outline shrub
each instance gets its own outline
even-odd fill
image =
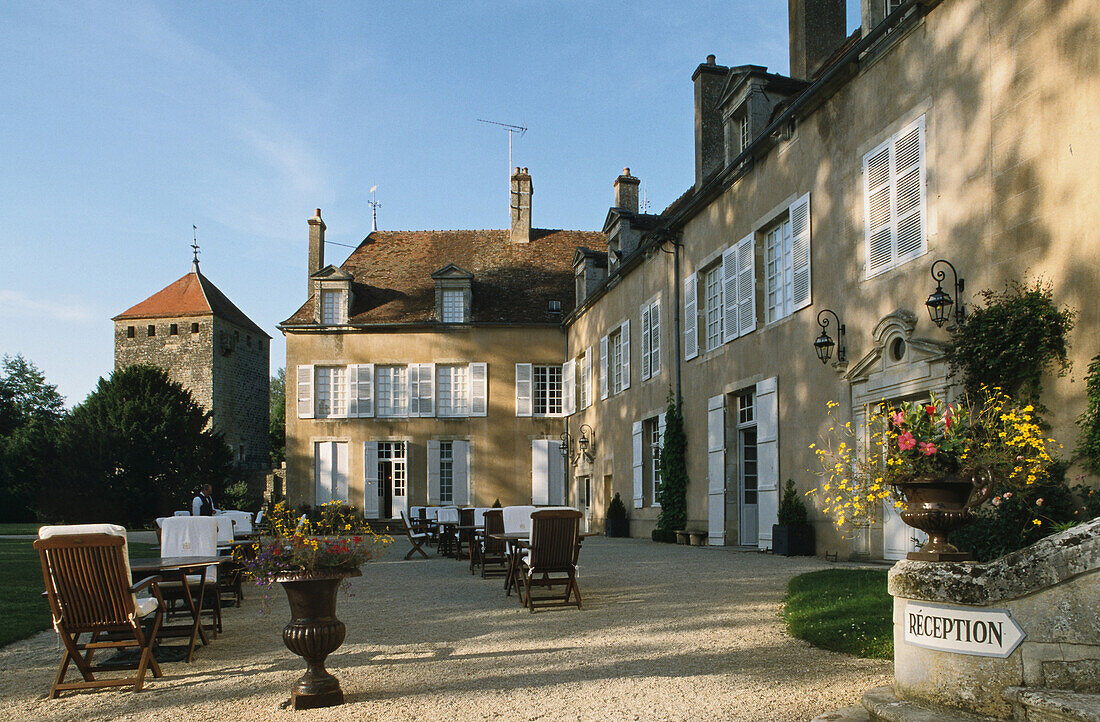
[[[675,530],[669,530],[656,528],[651,532],[651,537],[654,542],[671,543],[675,543],[677,540],[677,536]]]
[[[617,491],[608,506],[607,515],[607,519],[612,520],[625,520],[627,517],[627,510],[618,492]]]
[[[252,491],[247,481],[239,480],[229,484],[222,490],[219,507],[252,512],[259,510],[263,504],[262,494]]]
[[[1087,404],[1085,412],[1078,418],[1077,423],[1081,430],[1077,452],[1083,466],[1093,474],[1100,475],[1100,355],[1093,358],[1088,368],[1088,374],[1086,378],[1086,390]]]
[[[671,531],[684,529],[687,522],[686,499],[686,488],[689,482],[686,463],[687,442],[683,424],[683,418],[680,407],[675,401],[670,388],[666,416],[666,427],[663,437],[660,463],[661,485],[658,495],[661,507],[656,528]]]
[[[778,524],[789,526],[802,526],[808,524],[808,515],[806,507],[802,500],[793,480],[789,478],[785,485],[783,494],[778,511]]]

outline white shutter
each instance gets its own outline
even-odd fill
[[[754,246],[755,234],[750,234],[737,243],[737,261],[738,279],[737,283],[739,336],[752,332],[756,326],[755,291],[755,257]]]
[[[755,396],[755,410],[757,425],[758,515],[758,545],[760,549],[772,548],[772,526],[777,523],[779,492],[778,423],[777,388],[777,380],[775,376],[756,383]]]
[[[346,413],[346,418],[353,418],[358,417],[358,365],[354,364],[349,364],[345,370],[346,377],[345,382],[347,398]]]
[[[576,363],[573,359],[564,363],[562,367],[562,401],[563,415],[568,416],[576,412]]]
[[[707,424],[708,460],[708,541],[710,545],[724,545],[725,541],[725,446],[724,395],[719,395],[708,399]]]
[[[642,325],[641,336],[641,360],[642,364],[641,368],[640,377],[643,381],[650,377],[650,310],[649,306],[643,306],[641,310],[641,321]]]
[[[789,214],[792,238],[792,264],[793,272],[792,295],[792,312],[810,305],[812,296],[811,255],[811,217],[810,194],[806,193],[790,207]]]
[[[864,156],[863,168],[865,216],[866,274],[869,278],[893,267],[893,247],[891,185],[892,177],[890,153],[891,145],[889,140]]]
[[[726,249],[722,254],[721,263],[723,271],[724,294],[723,303],[724,324],[723,329],[723,344],[738,338],[740,325],[738,318],[739,298],[737,287],[739,276],[737,262],[737,253],[741,243],[737,243]]]
[[[533,386],[533,368],[531,363],[524,364],[515,364],[516,379],[515,383],[516,395],[516,416],[532,416],[533,410],[532,396]]]
[[[628,389],[630,385],[630,321],[627,320],[622,323],[620,336],[621,344],[621,367],[622,389]]]
[[[643,451],[643,423],[639,421],[634,423],[632,427],[633,443],[633,504],[634,508],[641,508],[643,505],[643,462],[644,458]]]
[[[427,440],[427,505],[438,505],[440,502],[440,442],[437,440]]]
[[[298,365],[296,373],[297,399],[297,418],[311,418],[315,417],[313,393],[314,365]]]
[[[651,378],[656,376],[660,373],[661,367],[660,338],[660,301],[655,301],[650,307],[649,319],[650,323],[650,345],[649,350],[650,362],[649,375]]]
[[[565,476],[566,470],[564,459],[559,450],[558,443],[552,440],[546,440],[546,454],[548,474],[548,504],[561,506],[566,504],[566,480]]]
[[[470,383],[470,416],[487,416],[487,363],[471,363],[469,367]]]
[[[906,261],[925,253],[925,165],[924,120],[923,116],[914,123],[900,132],[891,146],[894,164],[894,221],[897,264]]]
[[[601,400],[607,399],[609,395],[608,382],[609,378],[608,369],[608,362],[609,340],[607,335],[600,339],[599,382],[600,396]]]
[[[592,346],[586,348],[584,363],[585,368],[583,373],[584,383],[587,385],[584,394],[585,404],[585,408],[590,407],[593,399],[592,388]]]
[[[314,505],[317,506],[332,501],[333,451],[334,442],[318,442],[314,444],[315,454],[315,494]]]
[[[373,401],[373,378],[374,364],[360,364],[357,368],[358,381],[357,384],[357,408],[359,417],[372,417],[374,414]]]
[[[698,354],[698,335],[697,328],[698,322],[696,274],[692,273],[684,280],[684,346],[685,360],[694,359]]]
[[[549,505],[549,489],[548,485],[549,479],[549,458],[548,441],[543,439],[534,439],[532,443],[532,505]]]
[[[373,441],[363,442],[364,474],[363,507],[365,518],[377,518],[379,514],[378,462],[377,453],[377,443]]]
[[[333,472],[332,487],[333,501],[349,502],[348,489],[348,442],[333,442]]]
[[[453,490],[453,501],[456,506],[464,506],[470,503],[469,478],[469,442],[464,440],[453,440],[452,445],[452,468]]]

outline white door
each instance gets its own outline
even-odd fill
[[[389,518],[399,518],[402,511],[408,511],[407,496],[407,443],[402,442],[379,442],[377,451],[378,467],[378,476],[380,487],[380,515],[384,517],[389,506]]]
[[[923,544],[927,542],[927,533],[906,525],[896,510],[892,499],[885,499],[883,503],[884,535],[884,559],[899,560],[905,558],[908,552],[918,550],[917,543]]]
[[[333,501],[348,502],[348,442],[341,442],[327,441],[323,442],[315,442],[315,504],[319,505]]]
[[[756,545],[758,541],[758,485],[757,432],[755,424],[739,430],[738,434],[739,468],[738,472],[739,482],[740,520],[739,545]]]

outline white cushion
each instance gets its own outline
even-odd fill
[[[187,516],[191,516],[191,512],[189,511],[175,511],[173,515],[178,517]]]
[[[460,517],[457,507],[443,507],[438,510],[438,521],[441,523],[459,523]]]
[[[133,579],[128,556],[128,547],[126,543],[126,529],[120,525],[110,524],[80,524],[78,525],[57,525],[40,527],[38,534],[39,538],[44,540],[54,537],[70,535],[95,534],[103,534],[121,537],[124,541],[122,548],[126,577],[128,581]],[[57,628],[58,620],[54,620],[54,627]],[[135,606],[138,601],[135,596]],[[139,612],[137,616],[143,616]]]
[[[171,517],[166,519],[162,528],[161,543],[161,557],[196,556],[213,556],[217,555],[218,529],[218,520],[214,517]],[[212,567],[207,579],[216,580],[217,576],[216,567]]]
[[[531,526],[531,513],[538,509],[534,506],[526,505],[524,506],[509,506],[503,508],[503,521],[505,533],[525,533],[530,534]]]
[[[440,509],[439,507],[425,507],[425,514],[426,520],[431,521],[437,520]]]
[[[220,544],[231,542],[234,540],[234,526],[233,519],[228,516],[222,515],[213,517],[217,525],[217,542]]]
[[[247,512],[235,510],[223,511],[224,516],[231,518],[234,524],[233,529],[234,536],[240,536],[247,535],[252,533],[252,515]]]
[[[158,605],[157,599],[152,597],[144,597],[135,599],[136,615],[139,618],[143,617],[155,611]]]
[[[254,525],[259,526],[263,518],[264,514],[264,510],[262,509],[257,511],[255,516]]]

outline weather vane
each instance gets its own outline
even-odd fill
[[[193,224],[193,244],[191,244],[193,251],[193,264],[196,270],[198,270],[199,262],[198,256],[199,254],[199,246],[197,243],[197,226]]]
[[[371,195],[371,199],[368,201],[368,205],[372,207],[372,226],[371,233],[377,231],[377,209],[383,205],[375,199],[375,192],[377,188],[377,185],[371,187],[370,191]]]

